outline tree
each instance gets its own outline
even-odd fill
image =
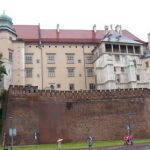
[[[0,81],[1,81],[5,73],[6,74],[7,74],[6,71],[5,66],[3,64],[2,58],[2,54],[0,52]]]

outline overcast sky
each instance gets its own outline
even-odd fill
[[[112,24],[114,28],[116,24],[122,25],[122,28],[128,30],[143,40],[147,42],[147,34],[150,33],[150,20],[149,22],[150,14],[150,0],[0,0],[0,15],[5,9],[5,13],[11,17],[12,17],[14,24],[23,24],[36,25],[39,23],[41,24],[41,28],[47,28],[52,29],[56,28],[56,24],[60,24],[60,29],[91,29],[95,23],[98,31],[104,29],[104,26]]]

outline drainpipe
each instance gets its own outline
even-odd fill
[[[41,51],[41,76],[42,86],[42,90],[43,88],[43,58],[42,47],[41,46],[39,47]]]
[[[84,56],[85,52],[84,45],[83,47],[83,56],[84,68],[85,81],[85,88],[87,91],[87,83],[86,74],[85,61],[85,54]]]
[[[42,44],[41,39],[41,35],[40,24],[38,25],[38,29],[39,43],[39,47],[41,54],[41,76],[42,88],[43,90],[43,56],[41,44]]]

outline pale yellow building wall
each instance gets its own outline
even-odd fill
[[[95,76],[91,77],[86,77],[86,68],[89,67],[93,67],[93,64],[85,64],[85,61],[84,54],[91,53],[91,52],[94,47],[90,45],[91,46],[84,46],[81,44],[45,44],[40,46],[32,44],[29,44],[25,46],[25,53],[33,53],[33,64],[25,64],[25,68],[33,68],[33,77],[31,78],[26,78],[25,80],[25,84],[31,84],[35,86],[37,86],[41,89],[49,89],[50,85],[53,84],[55,85],[55,89],[58,90],[69,90],[69,85],[70,83],[75,85],[75,90],[84,90],[89,89],[89,83],[95,83]],[[47,59],[47,53],[51,53],[55,54],[55,63],[53,64],[48,64]],[[65,55],[69,53],[74,54],[74,64],[67,64],[67,55]],[[75,68],[75,76],[73,77],[68,77],[68,72],[67,67]],[[48,68],[50,67],[55,68],[55,77],[48,77]],[[62,86],[59,88],[57,88],[57,84],[59,84]],[[41,65],[41,53],[43,62]],[[38,58],[40,63],[35,62]],[[36,75],[39,74],[39,77]],[[42,67],[43,65],[43,69],[41,69]],[[40,73],[43,72],[42,74]],[[42,78],[43,75],[43,80]],[[43,81],[43,86],[42,84]]]
[[[25,65],[24,58],[25,48],[25,44],[22,42],[13,42],[13,48],[12,46],[13,52],[13,57],[12,66],[13,64],[12,70],[13,68],[12,72],[13,70],[12,77],[12,85],[25,85]]]
[[[38,86],[40,90],[41,88],[42,90],[42,80],[41,76],[42,78],[41,65],[41,50],[38,46],[38,43],[37,45],[35,44],[26,44],[25,47],[25,54],[29,53],[33,54],[33,64],[25,64],[25,68],[32,68],[33,70],[32,74],[32,78],[26,78],[25,76],[25,85],[29,85],[30,84],[36,86]],[[37,63],[37,60],[39,60],[39,63]]]

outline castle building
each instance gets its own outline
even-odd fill
[[[143,51],[145,50],[145,46],[143,42],[139,40],[132,40],[134,39],[128,37],[124,34],[122,33],[121,26],[117,25],[115,30],[107,31],[107,25],[106,28],[106,34],[101,41],[97,48],[93,50],[95,69],[97,88],[98,89],[102,90],[103,89],[111,89],[138,88],[149,88],[149,80],[150,82],[149,74],[148,70],[145,68],[143,59],[141,59],[143,56]]]
[[[122,30],[120,26],[116,26],[116,30],[110,29],[106,26],[104,30],[96,30],[96,26],[94,25],[92,30],[66,30],[60,29],[58,24],[56,29],[41,29],[39,25],[13,25],[11,18],[4,13],[0,17],[0,51],[3,55],[3,60],[7,72],[1,85],[6,89],[8,89],[9,85],[29,85],[38,86],[39,89],[64,90],[83,90],[106,89],[149,87],[149,81],[147,75],[147,70],[143,68],[143,59],[141,59],[143,52],[146,48],[146,43],[141,40],[127,30]]]

